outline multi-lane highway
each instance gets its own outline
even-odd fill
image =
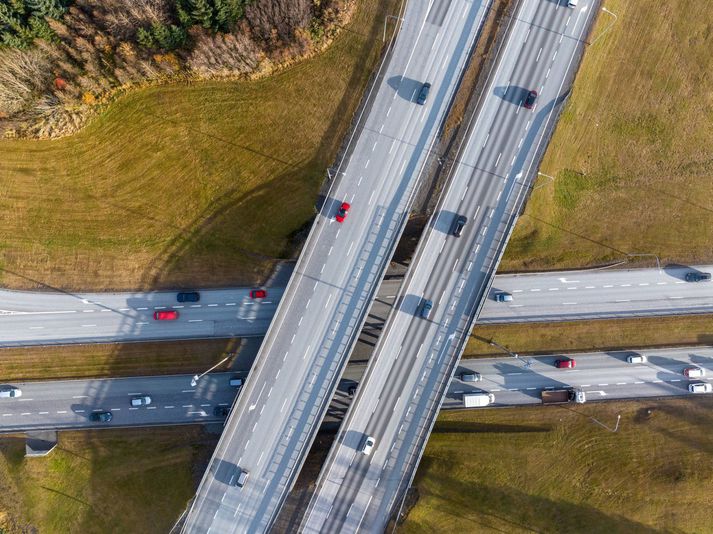
[[[267,330],[284,290],[282,286],[269,287],[266,299],[250,299],[251,288],[233,288],[222,290],[202,290],[199,303],[179,303],[175,301],[176,292],[86,294],[0,291],[0,347],[69,343],[140,341],[155,339],[182,339],[235,336],[242,337],[263,336]],[[709,313],[713,311],[713,283],[693,283],[684,281],[688,272],[713,272],[713,265],[694,266],[667,266],[661,269],[618,269],[503,275],[496,276],[489,295],[478,319],[479,323],[500,323]],[[382,282],[372,310],[375,315],[386,316],[401,283],[401,279],[387,279]],[[153,320],[153,312],[166,309],[179,310],[180,316],[176,322],[158,322]],[[513,302],[496,302],[492,296],[500,290],[513,294]]]
[[[553,122],[554,115],[565,96],[564,83],[571,81],[594,10],[593,1],[580,2],[578,9],[568,9],[564,3],[523,0],[516,9],[494,71],[489,77],[487,86],[446,190],[417,249],[414,261],[367,369],[366,376],[345,419],[321,473],[301,528],[306,532],[382,532],[409,485],[473,321],[487,293],[498,262],[521,205],[522,198]],[[452,235],[454,224],[460,214],[469,218],[460,237]],[[371,454],[357,454],[368,435],[376,440]],[[529,91],[539,94],[531,107],[526,106]],[[433,303],[428,317],[423,312],[426,299]]]
[[[0,347],[49,344],[130,341],[264,335],[283,293],[283,288],[268,288],[267,298],[251,299],[249,288],[200,291],[200,302],[176,302],[177,292],[128,293],[89,293],[85,294],[5,291],[0,292]],[[156,321],[153,313],[163,310],[178,311],[178,320]]]
[[[33,430],[168,424],[181,424],[224,420],[222,416],[214,414],[215,407],[231,407],[238,389],[229,385],[231,373],[216,373],[203,376],[194,387],[190,385],[192,376],[182,375],[107,379],[69,380],[0,383],[0,386],[20,388],[22,395],[16,398],[0,398],[0,433]],[[150,395],[152,402],[149,406],[132,407],[130,401],[134,396]],[[110,422],[95,422],[88,419],[92,413],[110,411],[113,417]]]
[[[419,176],[438,133],[486,12],[482,1],[454,0],[447,2],[409,1],[399,17],[400,29],[387,59],[380,68],[345,159],[318,215],[258,355],[250,377],[230,417],[186,519],[184,532],[262,532],[268,529],[294,481],[320,424],[404,225]],[[335,219],[343,201],[351,205],[343,223]],[[247,483],[239,488],[230,484],[240,472],[248,473]],[[426,81],[432,86],[425,102],[416,102]]]
[[[668,396],[689,395],[688,386],[691,382],[713,382],[713,349],[709,347],[681,347],[681,348],[585,353],[563,356],[575,358],[576,364],[575,369],[557,369],[554,365],[555,360],[563,358],[561,354],[542,355],[524,359],[502,358],[471,360],[462,360],[451,382],[443,408],[458,408],[463,406],[462,397],[464,393],[483,392],[494,393],[496,406],[531,404],[539,404],[542,390],[569,387],[584,390],[589,401]],[[466,383],[459,379],[461,373],[470,370],[480,372],[483,381]],[[689,378],[683,375],[683,370],[692,367],[702,368],[706,376],[699,378]],[[627,357],[632,354],[644,356],[647,361],[640,363],[627,363]]]
[[[713,347],[696,346],[659,349],[640,349],[590,353],[541,355],[518,359],[505,357],[461,360],[451,380],[443,408],[463,408],[462,394],[486,392],[495,394],[495,406],[539,404],[541,391],[553,388],[570,387],[582,389],[590,401],[668,396],[691,395],[686,386],[692,382],[713,382]],[[117,426],[167,425],[221,421],[225,418],[214,414],[215,407],[230,407],[240,389],[229,386],[229,380],[235,373],[216,373],[205,376],[196,387],[190,387],[191,375],[177,375],[113,379],[65,380],[2,384],[21,388],[23,396],[12,399],[0,399],[0,432],[6,433],[41,429],[96,428]],[[335,411],[349,403],[348,389],[361,380],[365,367],[362,363],[348,364],[333,404]],[[134,408],[129,405],[129,399],[138,394],[149,394],[153,401],[149,407]],[[91,422],[88,415],[98,411],[111,411],[113,418],[109,423]],[[577,363],[575,369],[556,369],[553,361],[564,357],[573,357]],[[689,379],[681,373],[688,367],[698,367],[704,370],[705,377]],[[483,380],[476,382],[462,382],[461,375],[468,372],[479,372]],[[633,354],[646,356],[647,362],[634,364],[627,363],[627,357]]]
[[[478,323],[490,323],[574,320],[625,317],[635,317],[709,313],[713,311],[713,282],[688,282],[685,277],[689,273],[713,272],[713,265],[697,266],[667,266],[660,269],[602,270],[580,272],[557,272],[534,274],[496,276],[488,298],[478,319]],[[495,293],[502,291],[509,292],[513,297],[512,302],[496,302],[493,297]]]

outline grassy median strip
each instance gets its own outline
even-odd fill
[[[57,347],[35,347],[0,350],[0,374],[3,382],[25,380],[46,380],[68,378],[92,378],[191,373],[204,371],[224,358],[227,352],[234,352],[239,346],[238,340],[220,339],[209,340],[86,345],[72,345]],[[232,360],[228,360],[219,370],[225,370]]]
[[[168,532],[187,504],[201,475],[196,466],[204,467],[217,441],[217,435],[208,435],[198,425],[174,428],[128,429],[61,433],[57,448],[44,458],[24,459],[24,439],[9,437],[0,438],[0,478],[2,485],[0,496],[0,532],[11,534],[30,532],[57,533],[147,533]]]
[[[709,315],[631,319],[497,325],[477,325],[465,349],[464,358],[506,355],[501,351],[488,343],[492,340],[516,353],[552,353],[572,351],[599,351],[613,349],[639,348],[681,345],[713,344],[713,316]]]
[[[680,0],[670,0],[653,9],[645,2],[607,1],[605,6],[619,18],[604,36],[614,17],[602,11],[591,40],[604,35],[587,48],[575,85],[540,170],[556,179],[554,183],[542,175],[515,230],[500,267],[504,271],[576,267],[626,258],[627,253],[659,254],[663,262],[693,263],[713,260],[710,244],[713,237],[713,189],[711,185],[713,136],[709,74],[713,69],[710,29],[713,24],[713,12],[707,5]],[[640,264],[653,265],[652,258],[634,257]]]
[[[136,91],[120,99],[78,135],[55,141],[0,140],[0,209],[3,231],[0,240],[0,284],[13,287],[46,287],[108,289],[249,284],[264,278],[276,259],[294,254],[294,236],[312,219],[317,192],[347,130],[366,83],[378,59],[385,13],[396,13],[396,1],[359,0],[355,17],[325,52],[273,76],[256,81],[179,84]]]
[[[710,489],[713,485],[713,437],[709,430],[713,422],[713,397],[703,397],[673,400],[598,403],[576,406],[495,409],[444,413],[439,418],[419,468],[416,484],[420,498],[400,530],[405,533],[446,532],[522,532],[601,533],[708,532],[713,521],[713,511],[710,506]],[[593,418],[613,429],[618,413],[622,416],[618,431],[614,434],[594,422]]]

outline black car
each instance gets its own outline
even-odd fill
[[[711,281],[711,273],[699,272],[692,271],[686,274],[685,279],[688,282],[692,282]]]
[[[226,406],[216,406],[213,411],[214,415],[214,416],[221,417],[227,417],[230,411],[228,407]]]
[[[106,423],[111,422],[113,418],[113,414],[107,410],[102,412],[94,412],[90,414],[89,419],[94,422],[101,422]]]
[[[528,109],[534,108],[533,107],[536,101],[538,94],[535,90],[530,90],[527,95],[524,101],[524,107]]]
[[[199,292],[181,292],[177,294],[177,301],[181,303],[186,302],[197,302],[200,300],[200,296]]]
[[[418,95],[417,100],[417,104],[421,105],[425,104],[431,87],[431,83],[424,83],[421,88]]]
[[[459,215],[455,220],[452,231],[452,234],[457,237],[460,237],[463,229],[468,219],[464,215]]]

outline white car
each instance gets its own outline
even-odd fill
[[[690,393],[709,393],[713,391],[713,385],[709,383],[703,382],[699,382],[695,383],[690,383],[688,387]]]
[[[577,6],[578,2],[578,0],[568,0],[567,4],[568,6],[573,8]]]
[[[705,369],[698,367],[688,367],[683,370],[683,375],[689,378],[700,378],[705,376]]]
[[[144,396],[133,397],[131,400],[131,406],[133,407],[146,406],[151,404],[152,400],[150,396],[146,395]]]
[[[370,454],[375,444],[375,438],[371,436],[367,436],[363,443],[361,448],[361,452],[366,455]]]
[[[21,389],[11,386],[0,388],[0,398],[14,398],[22,396],[22,393]]]
[[[641,363],[645,363],[648,361],[647,360],[646,356],[638,354],[632,354],[628,356],[627,357],[627,362],[630,363],[637,364]]]

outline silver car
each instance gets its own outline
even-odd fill
[[[150,405],[152,401],[151,397],[147,395],[142,395],[144,396],[139,396],[131,398],[131,406],[133,407],[137,407]]]

